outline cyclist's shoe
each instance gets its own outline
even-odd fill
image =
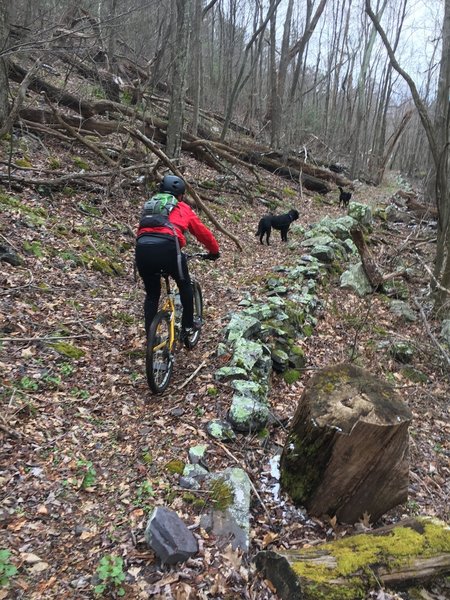
[[[196,333],[196,331],[200,330],[202,326],[202,322],[200,318],[194,318],[194,322],[192,327],[184,328],[183,327],[181,333],[182,339],[184,339],[189,338]]]

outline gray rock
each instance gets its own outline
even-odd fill
[[[413,322],[417,320],[415,313],[409,305],[403,301],[399,300],[393,300],[390,305],[390,310],[394,315],[399,317],[409,322]]]
[[[328,246],[332,242],[334,238],[330,235],[315,235],[306,239],[301,243],[302,247],[311,249],[318,246]],[[310,251],[310,253],[313,258],[316,256]]]
[[[263,401],[267,398],[267,386],[261,384],[254,381],[236,380],[230,383],[232,387],[239,395],[247,397],[256,398]]]
[[[254,432],[259,431],[264,428],[267,423],[269,415],[269,409],[267,405],[256,398],[247,397],[236,394],[233,397],[230,409],[228,414],[228,418],[232,426],[236,431],[243,432]]]
[[[189,459],[192,464],[198,464],[204,461],[205,456],[207,449],[207,445],[201,444],[203,445],[197,445],[193,447],[190,448],[188,452]]]
[[[195,479],[196,481],[201,482],[205,479],[208,474],[208,470],[199,464],[186,464],[183,471],[182,477]]]
[[[201,488],[201,484],[195,479],[191,477],[187,477],[181,476],[179,480],[179,484],[181,488],[188,489],[192,489],[196,490]]]
[[[250,338],[255,335],[260,331],[261,325],[258,319],[252,316],[240,313],[234,313],[231,318],[225,330],[225,335],[228,342],[234,342],[242,338]]]
[[[222,510],[210,509],[202,518],[200,524],[207,532],[212,532],[214,536],[218,537],[230,542],[233,549],[241,549],[248,552],[250,526],[249,522],[250,512],[250,499],[251,485],[250,480],[246,472],[239,468],[228,468],[221,472],[215,474],[211,477],[210,482],[220,479],[231,487],[233,498],[231,504]]]
[[[216,419],[209,422],[206,426],[207,433],[212,437],[221,441],[232,441],[236,439],[236,436],[229,422]]]
[[[410,363],[412,361],[414,354],[414,350],[410,345],[405,342],[394,342],[391,346],[389,350],[394,359],[404,364]]]
[[[359,296],[363,296],[372,293],[372,288],[365,274],[362,264],[360,263],[352,266],[341,275],[340,282],[340,287],[352,289]]]
[[[240,379],[245,379],[248,375],[246,369],[241,367],[233,366],[224,366],[217,370],[214,374],[214,378],[220,381],[225,380]]]
[[[321,244],[317,244],[319,245],[314,246],[310,251],[313,256],[317,258],[320,262],[325,263],[331,263],[335,258],[335,252],[333,248],[329,245]]]
[[[198,544],[196,539],[192,533],[178,516],[175,512],[165,507],[157,507],[152,513],[149,519],[145,532],[145,537],[146,541],[163,563],[172,564],[185,561],[194,555],[198,552]]]
[[[14,266],[20,266],[23,262],[22,258],[12,249],[8,246],[0,245],[0,261],[6,262]]]
[[[248,372],[252,371],[256,363],[263,358],[264,352],[263,344],[258,341],[253,341],[242,338],[236,341],[233,357],[231,361],[231,366],[236,366],[244,369]]]
[[[372,213],[371,208],[367,205],[361,203],[355,202],[350,202],[348,210],[348,215],[354,219],[358,222],[365,226],[371,225],[372,221]]]

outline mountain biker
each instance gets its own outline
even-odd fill
[[[182,178],[172,175],[165,175],[160,185],[160,192],[172,194],[178,201],[168,216],[169,223],[165,226],[159,227],[145,227],[145,222],[140,224],[137,233],[135,256],[137,269],[144,282],[146,294],[144,303],[145,329],[148,336],[150,325],[157,312],[161,290],[161,270],[167,273],[176,281],[179,291],[183,310],[181,323],[183,336],[190,336],[195,330],[200,328],[201,323],[194,323],[193,293],[186,256],[179,250],[186,245],[185,231],[188,230],[209,252],[207,257],[212,260],[217,260],[220,256],[218,242],[212,233],[202,222],[185,200],[186,185]]]

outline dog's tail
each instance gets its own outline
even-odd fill
[[[255,234],[255,236],[257,236],[261,235],[262,231],[261,230],[261,222],[258,223],[258,228]]]

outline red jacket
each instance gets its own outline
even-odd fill
[[[211,232],[201,221],[188,204],[180,200],[169,214],[169,220],[173,225],[181,247],[186,246],[186,241],[184,233],[187,230],[196,237],[199,242],[212,254],[217,254],[219,251],[219,246],[217,241]],[[137,236],[147,233],[160,233],[173,235],[173,231],[168,227],[161,227],[145,228],[138,228]]]

